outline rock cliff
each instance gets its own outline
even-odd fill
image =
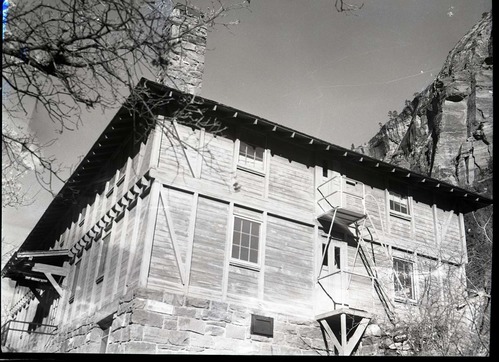
[[[491,182],[483,182],[491,178],[492,166],[493,103],[492,74],[493,63],[492,48],[492,14],[489,12],[462,38],[450,52],[441,70],[433,83],[420,93],[416,94],[412,101],[408,100],[400,113],[388,121],[372,139],[365,144],[357,148],[359,152],[465,188],[491,195]]]
[[[492,197],[493,187],[493,151],[493,91],[492,72],[493,68],[492,41],[492,14],[489,12],[462,38],[450,52],[441,70],[433,83],[422,92],[415,95],[414,100],[408,100],[400,114],[391,115],[390,119],[370,141],[355,150],[378,159],[405,167],[422,174]],[[472,334],[480,337],[474,355],[488,355],[490,346],[490,301],[493,229],[492,225],[493,205],[465,215],[464,220],[466,232],[468,261],[466,268],[469,302],[472,306],[475,329]]]

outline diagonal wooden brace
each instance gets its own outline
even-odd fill
[[[60,296],[62,297],[63,293],[63,290],[60,285],[56,282],[51,273],[47,272],[44,272],[45,275],[51,284]]]

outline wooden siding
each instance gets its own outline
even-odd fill
[[[195,290],[200,288],[204,289],[206,293],[218,297],[222,297],[222,281],[224,265],[227,227],[228,204],[203,197],[199,197],[198,201],[197,216],[194,233],[194,243],[192,252],[192,256],[190,278],[190,288]]]
[[[295,213],[304,211],[313,212],[315,207],[314,193],[314,168],[295,162],[291,162],[287,159],[280,156],[275,155],[270,157],[269,184],[269,199],[281,207],[290,209]]]
[[[162,198],[160,203],[156,221],[151,264],[149,275],[148,286],[160,288],[169,285],[176,285],[180,288],[183,283],[182,276],[185,278],[185,268],[188,245],[188,234],[191,210],[191,206],[192,194],[172,189],[164,188],[162,191]],[[177,262],[176,252],[181,259]],[[170,213],[167,219],[166,212]]]
[[[233,163],[234,143],[232,140],[221,137],[216,137],[212,134],[206,133],[204,138],[204,142],[200,150],[202,156],[201,179],[210,181],[216,184],[230,188],[232,187],[232,182],[234,175]]]
[[[247,297],[256,299],[258,298],[259,280],[259,273],[264,271],[259,271],[246,268],[234,265],[229,265],[227,293],[228,297],[232,297],[241,298]]]
[[[264,291],[264,300],[284,304],[290,303],[299,306],[311,308],[313,303],[314,283],[313,267],[314,261],[314,231],[313,227],[301,225],[288,220],[275,217],[269,215],[267,226],[265,266]]]
[[[236,180],[240,187],[240,192],[242,196],[249,197],[256,197],[263,198],[265,189],[265,175],[256,173],[243,169],[238,168],[236,174]]]

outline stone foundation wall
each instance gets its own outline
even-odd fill
[[[302,319],[298,317],[273,313],[241,306],[237,304],[191,297],[146,289],[137,289],[130,292],[121,300],[113,318],[108,341],[107,353],[138,353],[151,354],[174,353],[242,354],[283,355],[325,355],[325,346],[319,323],[312,319]],[[58,334],[46,352],[99,353],[103,331],[92,317],[88,317],[81,321],[76,321]],[[251,313],[274,318],[273,338],[250,333]]]

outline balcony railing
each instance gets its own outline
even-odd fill
[[[336,207],[347,209],[361,213],[365,213],[364,197],[365,199],[365,187],[363,183],[340,175],[337,175],[326,181],[317,187],[320,196],[317,202],[324,213]]]
[[[351,307],[349,297],[349,292],[352,276],[369,279],[371,286],[371,292],[374,293],[375,289],[375,278],[366,274],[362,274],[352,271],[339,269],[337,270],[322,276],[317,279],[318,282],[326,292],[335,304],[335,308],[340,307]],[[325,283],[327,279],[329,283]],[[360,306],[352,306],[356,308]]]
[[[50,335],[54,335],[57,327],[58,326],[32,322],[10,320],[2,325],[1,330],[1,345],[4,346],[7,344],[7,340],[9,333],[15,331],[23,333],[33,334]]]

